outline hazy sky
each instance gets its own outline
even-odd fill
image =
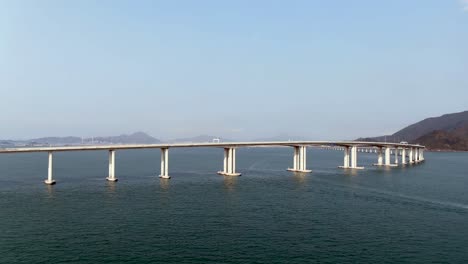
[[[448,0],[400,0],[384,1],[368,0],[240,1],[181,1],[42,1],[0,0],[0,139],[74,135],[78,136],[109,135],[143,131],[162,139],[208,134],[237,139],[264,137],[285,133],[315,140],[325,139],[336,140],[392,133],[407,125],[427,117],[468,110],[468,1]]]

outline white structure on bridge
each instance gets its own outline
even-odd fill
[[[230,148],[224,148],[224,154],[223,171],[218,171],[218,174],[226,176],[238,176],[242,175],[240,173],[236,173],[236,150],[235,146]]]
[[[286,170],[298,173],[307,173],[312,171],[307,168],[307,147],[316,147],[344,151],[344,157],[343,166],[338,167],[345,169],[365,169],[362,167],[358,166],[358,152],[373,153],[377,153],[377,161],[376,166],[380,166],[395,167],[399,164],[413,164],[424,161],[424,146],[398,143],[367,142],[349,141],[280,141],[276,142],[231,142],[172,144],[152,144],[130,145],[110,145],[88,146],[49,147],[29,148],[8,148],[0,149],[0,153],[48,152],[48,176],[44,183],[51,185],[56,183],[53,177],[53,152],[74,151],[109,150],[109,173],[106,179],[113,182],[117,181],[115,170],[115,156],[116,150],[157,148],[161,150],[161,172],[159,177],[165,179],[169,179],[169,148],[213,147],[224,148],[224,155],[223,170],[217,173],[226,176],[240,176],[241,173],[236,172],[236,149],[242,147],[291,147],[294,149],[293,156],[293,167]],[[394,163],[391,163],[391,153],[394,152]],[[408,152],[408,163],[406,160]],[[401,163],[399,158],[401,155]]]
[[[293,163],[293,168],[288,168],[288,171],[297,172],[302,172],[304,173],[311,172],[311,170],[308,170],[306,164],[307,158],[307,151],[306,146],[294,146]]]
[[[109,149],[109,174],[107,178],[105,178],[109,181],[117,182],[117,178],[115,176],[115,150],[111,149],[110,151]]]
[[[339,166],[340,168],[349,169],[364,169],[364,167],[359,167],[357,164],[357,155],[358,149],[357,145],[352,145],[350,146],[345,146],[344,149],[344,159],[343,166]]]
[[[161,165],[160,167],[161,173],[159,176],[160,178],[169,179],[170,177],[168,172],[168,168],[169,156],[168,157],[169,148],[161,148]]]
[[[53,181],[53,156],[52,151],[49,151],[48,154],[48,177],[44,182],[49,185],[52,185],[56,183],[54,179]]]

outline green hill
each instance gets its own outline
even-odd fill
[[[382,141],[395,142],[406,141],[412,143],[418,143],[424,145],[429,149],[438,150],[459,150],[468,151],[468,111],[463,112],[447,114],[437,117],[428,118],[406,127],[391,135],[375,137],[363,138],[357,139],[363,141]]]

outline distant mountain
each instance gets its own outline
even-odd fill
[[[468,139],[468,133],[466,133],[468,129],[468,111],[467,111],[457,113],[447,114],[437,117],[428,118],[406,127],[399,131],[391,135],[365,138],[359,138],[358,141],[384,141],[393,142],[406,141],[412,143],[418,143],[424,145],[429,149],[450,150],[468,150],[468,146],[466,146],[464,142]]]
[[[233,140],[219,137],[207,135],[199,135],[199,136],[183,138],[179,138],[171,140],[168,140],[168,142],[173,143],[202,143],[213,142],[213,138],[214,140],[216,138],[220,140],[220,142],[233,142]]]
[[[95,137],[93,140],[96,142],[106,143],[119,144],[156,144],[161,142],[161,141],[143,132],[138,132],[128,135],[125,134],[117,136],[103,137]]]
[[[0,146],[3,147],[10,147],[14,146],[14,142],[10,140],[0,140]]]
[[[81,143],[81,138],[77,137],[67,136],[69,137],[46,137],[27,140],[26,141],[27,143],[32,144],[44,144],[57,145],[61,145],[74,144]]]
[[[26,140],[0,140],[0,146],[4,147],[19,146],[25,146],[56,145],[79,145],[83,144],[87,145],[92,144],[156,144],[161,142],[161,141],[143,132],[138,132],[131,134],[127,135],[125,134],[117,136],[99,137],[83,138],[74,136],[60,137],[45,137]]]
[[[254,141],[290,141],[288,140],[294,141],[298,141],[307,140],[303,137],[293,136],[291,136],[287,134],[282,134],[275,136],[271,137],[259,138],[251,140]]]
[[[414,141],[427,147],[429,150],[447,150],[464,151],[468,151],[468,125],[465,125],[450,131],[436,130],[420,137]]]
[[[435,117],[424,119],[424,120],[409,126],[397,132],[393,136],[401,138],[401,139],[409,142],[414,140],[433,131],[437,130],[446,131],[450,131],[456,129],[460,127],[468,124],[468,110],[463,112],[443,115],[439,117]]]

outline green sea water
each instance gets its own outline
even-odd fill
[[[171,149],[169,165],[170,180],[158,179],[160,156],[159,150],[138,150],[116,151],[116,183],[107,182],[107,151],[54,153],[54,175],[57,185],[49,187],[43,183],[47,173],[47,153],[0,154],[0,263],[468,263],[468,153],[425,153],[426,162],[419,165],[387,169],[371,167],[376,160],[376,154],[359,153],[359,164],[367,168],[361,171],[347,171],[336,168],[343,162],[342,151],[320,150],[309,150],[307,157],[310,174],[294,174],[285,170],[292,164],[292,148],[245,148],[237,150],[237,170],[244,174],[240,177],[226,177],[215,174],[222,167],[223,149]]]

